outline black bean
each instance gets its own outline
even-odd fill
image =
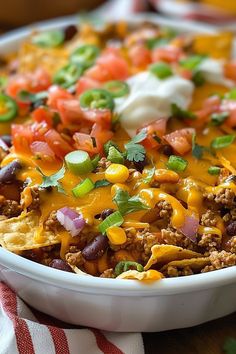
[[[73,272],[72,268],[64,261],[61,259],[53,259],[49,264],[50,267],[60,270],[68,272]]]
[[[108,242],[107,237],[102,235],[99,235],[95,237],[95,239],[86,246],[85,247],[82,251],[82,253],[83,257],[87,260],[94,260],[102,256],[107,248],[108,246]]]
[[[101,212],[100,216],[102,220],[106,219],[108,216],[115,212],[115,210],[113,209],[105,209]]]
[[[67,26],[64,30],[65,41],[69,41],[70,40],[77,34],[78,30],[78,28],[74,25],[71,25]]]
[[[173,148],[169,145],[164,145],[162,148],[162,150],[163,154],[167,156],[171,156],[173,153]]]
[[[226,230],[227,234],[230,236],[236,236],[236,221],[233,221],[227,225]]]
[[[17,172],[22,168],[22,167],[19,161],[16,160],[12,161],[12,162],[0,169],[0,184],[3,184],[10,183],[14,180],[15,180]]]
[[[136,162],[136,161],[133,162],[134,166],[136,169],[137,170],[140,172],[142,172],[145,166],[148,165],[148,161],[146,157],[145,158],[143,161]]]
[[[0,136],[0,137],[5,143],[8,147],[11,147],[12,145],[12,140],[11,135],[4,135]]]

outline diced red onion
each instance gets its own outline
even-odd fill
[[[187,216],[184,223],[179,229],[183,234],[193,242],[196,242],[197,240],[196,236],[199,225],[199,221],[197,217],[193,215],[189,216]]]
[[[74,237],[74,236],[78,236],[81,231],[85,225],[85,221],[82,216],[83,215],[79,214],[75,211],[68,207],[64,207],[58,210],[56,215],[58,220],[63,227]]]
[[[7,152],[9,151],[9,147],[7,145],[3,140],[3,139],[0,138],[0,148],[3,148],[1,149]]]

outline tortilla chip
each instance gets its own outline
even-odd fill
[[[151,270],[140,272],[139,272],[135,270],[129,270],[127,271],[122,273],[115,279],[133,279],[143,281],[150,281],[159,280],[163,278],[164,277],[163,274],[155,270]]]
[[[214,58],[221,59],[227,59],[231,58],[233,41],[233,34],[230,32],[220,32],[222,33],[214,34],[198,34],[194,37],[193,46],[193,51],[197,54],[203,54],[209,55]]]
[[[210,262],[209,257],[201,257],[199,258],[195,258],[187,259],[172,261],[167,264],[161,268],[161,272],[165,272],[168,267],[171,266],[179,268],[183,268],[187,266],[191,268],[193,270],[199,271],[200,270],[207,265],[211,263]]]
[[[61,242],[59,235],[53,233],[48,231],[42,231],[41,242],[36,241],[34,237],[39,225],[39,217],[35,212],[30,212],[26,214],[22,213],[20,216],[0,221],[0,244],[5,248],[9,250],[14,252],[32,249],[51,245],[56,244]]]
[[[159,263],[168,263],[175,260],[180,260],[184,259],[197,258],[202,256],[202,255],[196,252],[186,249],[172,245],[168,245],[162,244],[164,245],[154,245],[151,250],[152,254],[144,268],[144,270],[148,270],[152,265]]]

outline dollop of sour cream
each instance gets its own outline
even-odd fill
[[[214,84],[217,84],[222,85],[228,87],[232,87],[234,86],[234,82],[228,79],[224,76],[224,61],[222,60],[218,60],[210,58],[205,58],[201,63],[198,67],[198,68],[207,82]]]
[[[171,105],[174,103],[183,109],[187,109],[191,103],[194,86],[192,82],[178,76],[172,76],[163,80],[158,79],[156,76],[149,72],[145,71],[131,77],[127,80],[130,90],[129,95],[127,96],[116,99],[116,112],[120,117],[120,121],[121,125],[131,137],[135,136],[137,129],[157,120],[163,118],[167,120],[171,117]]]

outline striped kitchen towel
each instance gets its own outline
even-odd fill
[[[77,328],[61,322],[48,316],[31,309],[4,283],[0,281],[0,354],[123,354],[144,354],[143,343],[141,334],[137,333],[112,333],[90,328]]]

